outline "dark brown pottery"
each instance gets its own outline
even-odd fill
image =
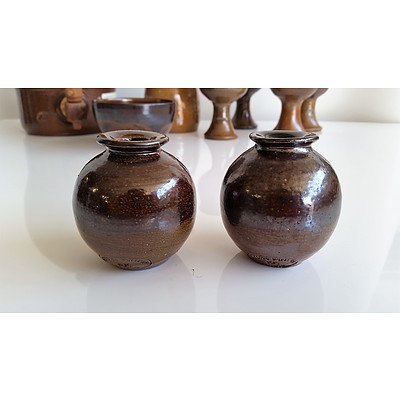
[[[329,89],[326,88],[319,88],[313,95],[308,98],[303,102],[301,112],[302,124],[307,132],[318,132],[322,130],[322,128],[317,121],[315,109],[317,99]]]
[[[213,118],[210,126],[205,134],[205,139],[222,140],[236,139],[238,137],[235,132],[230,115],[230,107],[232,103],[240,98],[247,92],[247,88],[202,88],[201,91],[208,99],[212,101],[214,107]]]
[[[147,88],[145,92],[146,97],[160,98],[165,99],[174,100],[176,105],[174,121],[171,129],[171,133],[182,133],[193,132],[197,130],[199,121],[199,106],[196,88]]]
[[[22,125],[28,134],[49,136],[74,135],[94,133],[98,133],[99,129],[93,113],[91,104],[93,100],[105,93],[114,91],[114,89],[95,89],[91,88],[77,89],[48,89],[44,88],[40,89],[23,89],[17,89],[21,120]]]
[[[311,144],[319,138],[313,133],[286,131],[251,132],[250,138],[257,144],[237,158],[227,171],[221,190],[221,208],[224,225],[235,244],[252,259],[258,263],[274,267],[288,267],[298,264],[318,251],[328,240],[335,228],[339,217],[341,205],[341,190],[337,176],[330,164],[319,154],[311,148]]]
[[[93,105],[96,118],[101,131],[106,132],[118,130],[133,130],[152,131],[166,134],[169,133],[174,119],[175,105],[174,101],[152,98],[115,98],[111,99],[97,99],[93,101]]]
[[[179,160],[159,148],[168,141],[168,137],[163,134],[145,131],[116,131],[98,135],[98,142],[106,146],[106,150],[87,163],[78,176],[73,195],[73,208],[77,225],[82,238],[102,259],[119,268],[132,270],[145,269],[159,265],[179,250],[191,232],[195,218],[195,189],[189,173]]]
[[[317,89],[301,88],[273,88],[272,91],[282,102],[282,108],[280,118],[277,125],[274,129],[277,130],[304,131],[305,129],[302,124],[301,119],[301,108],[304,100],[314,94]]]
[[[260,90],[260,88],[249,88],[244,96],[237,100],[237,105],[236,110],[234,116],[232,120],[233,124],[236,129],[256,129],[257,125],[254,121],[251,115],[250,106],[250,102],[251,98],[256,92]]]

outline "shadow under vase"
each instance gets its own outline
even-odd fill
[[[297,266],[288,268],[273,268],[258,264],[248,258],[243,252],[239,252],[226,266],[221,276],[218,293],[218,308],[220,312],[322,312],[324,308],[324,296],[322,286],[317,272],[309,261],[305,261]]]

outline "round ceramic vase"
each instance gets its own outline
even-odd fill
[[[98,142],[108,148],[87,163],[78,176],[73,197],[73,207],[76,223],[82,238],[102,259],[119,268],[131,270],[146,269],[161,264],[178,251],[190,234],[195,220],[195,190],[190,174],[183,164],[170,154],[159,148],[169,140],[164,134],[146,131],[133,131],[129,130],[103,133],[98,136]]]
[[[257,263],[273,267],[288,267],[296,265],[308,258],[324,246],[333,232],[338,221],[341,207],[341,190],[338,178],[331,165],[318,153],[312,149],[311,144],[319,138],[315,133],[288,131],[253,132],[250,137],[256,144],[237,158],[229,168],[223,181],[221,192],[221,207],[223,222],[228,233],[238,247]]]

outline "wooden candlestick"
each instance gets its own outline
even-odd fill
[[[236,129],[256,129],[257,125],[253,119],[251,115],[250,106],[250,102],[252,95],[261,89],[259,88],[249,88],[246,94],[237,100],[237,104],[236,111],[232,120],[233,124]]]
[[[326,88],[318,88],[317,91],[303,102],[301,112],[302,123],[306,131],[311,132],[318,132],[322,130],[322,128],[319,124],[317,120],[315,111],[316,103],[317,99],[329,89]]]
[[[272,92],[282,101],[282,109],[279,121],[274,129],[277,130],[304,131],[301,119],[301,110],[302,104],[305,100],[316,92],[317,88],[271,88]]]
[[[201,91],[208,99],[212,101],[214,108],[213,118],[210,126],[205,135],[205,139],[222,140],[228,140],[237,138],[230,115],[230,106],[232,102],[237,100],[245,94],[248,88],[202,88]]]

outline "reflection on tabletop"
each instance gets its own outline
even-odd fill
[[[256,263],[248,258],[243,252],[239,252],[225,267],[220,280],[218,294],[218,311],[224,312],[324,312],[324,295],[319,277],[313,266],[309,261],[305,261],[298,266],[285,268],[271,268]]]

